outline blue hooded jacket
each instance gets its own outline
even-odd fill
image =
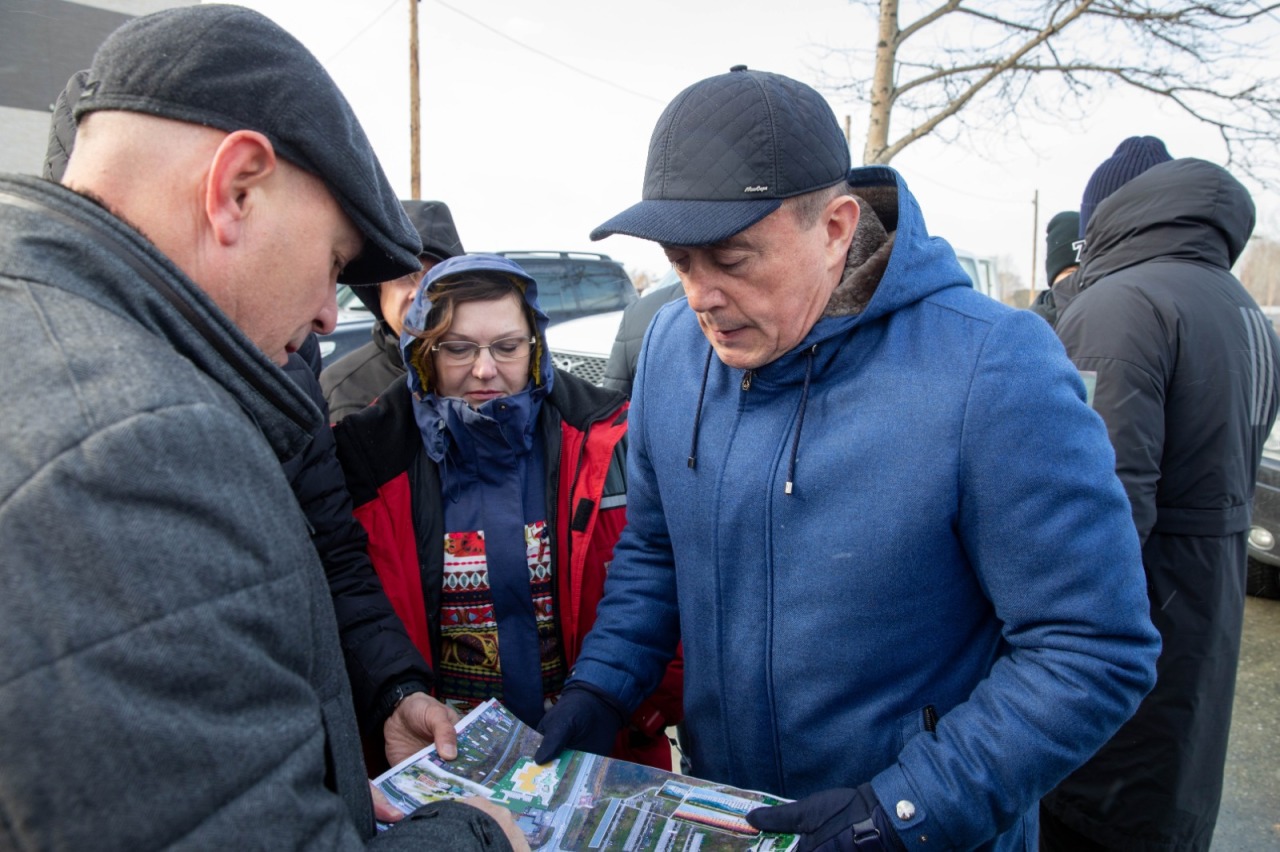
[[[686,752],[694,775],[793,798],[870,781],[908,849],[1034,849],[1038,798],[1110,737],[1152,686],[1159,641],[1149,619],[1138,544],[1103,423],[1084,403],[1083,383],[1045,322],[974,291],[946,241],[928,236],[919,207],[895,171],[875,166],[853,172],[853,188],[865,202],[855,248],[877,217],[892,236],[863,255],[855,251],[825,313],[797,348],[755,371],[732,370],[711,355],[694,313],[678,303],[659,312],[643,349],[632,401],[629,512],[594,628],[575,666],[574,678],[598,685],[630,706],[651,687],[678,640],[684,639]]]

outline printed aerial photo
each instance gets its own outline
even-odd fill
[[[622,850],[634,852],[782,852],[797,845],[791,835],[762,834],[745,822],[745,814],[753,808],[786,801],[775,797],[677,775],[649,767],[572,751],[543,766],[531,760],[542,737],[493,700],[472,711],[459,725],[457,759],[444,762],[429,748],[384,774],[376,782],[392,804],[407,813],[426,802],[469,795],[483,795],[513,811],[533,850]]]

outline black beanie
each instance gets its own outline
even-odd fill
[[[1075,211],[1064,211],[1058,213],[1051,218],[1046,227],[1046,249],[1045,260],[1048,285],[1052,286],[1054,280],[1061,271],[1067,267],[1079,264],[1078,239],[1080,214]]]
[[[1133,136],[1122,141],[1110,158],[1106,160],[1094,171],[1085,188],[1080,210],[1079,236],[1083,238],[1088,221],[1098,204],[1130,180],[1154,166],[1172,159],[1161,139],[1150,136]]]

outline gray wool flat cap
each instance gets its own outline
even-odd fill
[[[266,135],[281,157],[322,180],[365,239],[364,251],[346,267],[340,279],[347,284],[375,284],[419,270],[420,238],[388,181],[365,134],[346,99],[317,59],[295,38],[262,14],[242,7],[227,5],[199,5],[168,10],[131,20],[112,33],[98,49],[73,114],[78,122],[87,113],[106,109],[139,112],[228,131],[252,130]]]

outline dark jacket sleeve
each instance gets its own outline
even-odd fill
[[[398,339],[382,333],[375,325],[372,340],[325,367],[321,373],[321,387],[329,408],[330,422],[335,423],[371,404],[390,385],[404,377],[405,369],[398,355]]]
[[[1080,301],[1073,311],[1061,313],[1056,330],[1073,363],[1082,374],[1093,374],[1096,383],[1092,406],[1104,420],[1116,458],[1116,472],[1127,494],[1140,542],[1145,544],[1157,520],[1157,494],[1165,445],[1165,416],[1166,390],[1173,368],[1171,347],[1166,338],[1167,325],[1140,292],[1128,287],[1096,285],[1080,295]]]
[[[334,608],[357,716],[363,729],[374,728],[383,721],[376,712],[379,695],[397,684],[412,680],[431,684],[430,668],[413,645],[390,603],[367,555],[367,535],[353,514],[352,503],[336,453],[333,434],[325,416],[306,450],[283,466],[311,527],[312,539],[323,564],[333,600]],[[322,393],[313,373],[302,359],[292,356],[287,371],[327,416]]]
[[[1057,310],[1054,295],[1052,289],[1046,289],[1038,294],[1035,300],[1030,307],[1030,310],[1045,319],[1051,327],[1056,326],[1057,318]]]
[[[384,852],[399,850],[449,850],[453,852],[510,852],[512,847],[495,821],[480,810],[454,801],[439,801],[423,806],[389,829],[376,837],[369,847]]]

